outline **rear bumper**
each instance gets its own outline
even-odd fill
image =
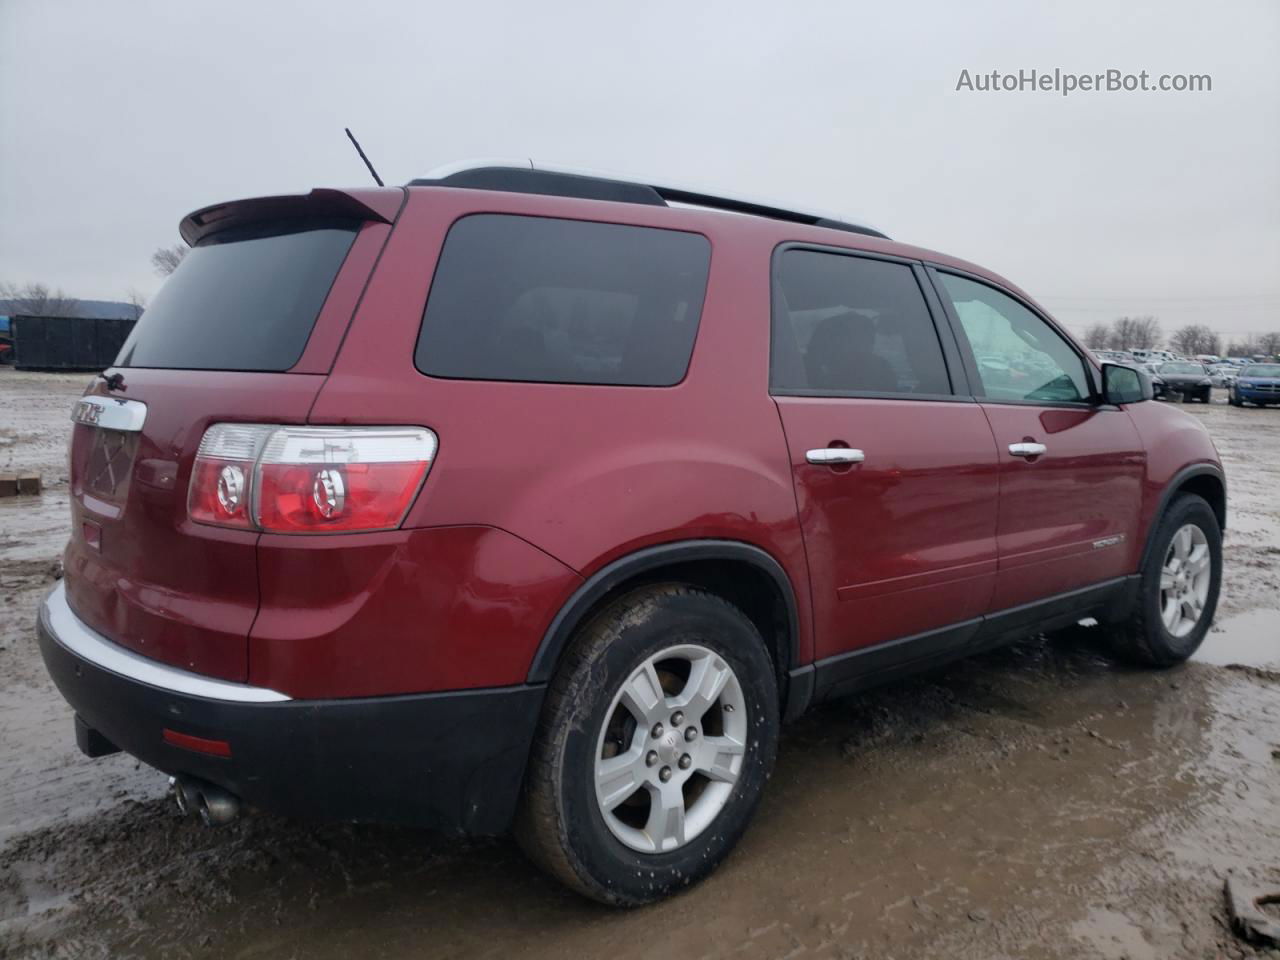
[[[248,803],[276,813],[325,819],[399,823],[470,834],[500,834],[511,824],[544,691],[543,686],[518,686],[453,692],[325,700],[294,700],[274,690],[213,680],[145,659],[103,638],[78,619],[67,604],[64,585],[60,582],[43,601],[38,621],[38,643],[52,679],[83,723],[114,745],[165,773],[193,775],[225,788]],[[165,729],[182,736],[227,743],[230,757],[201,753],[165,742]]]

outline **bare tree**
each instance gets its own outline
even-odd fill
[[[1134,348],[1141,349],[1154,349],[1162,340],[1162,331],[1158,318],[1152,315],[1142,315],[1131,319],[1133,319]]]
[[[1130,350],[1135,346],[1134,341],[1135,336],[1133,319],[1129,317],[1119,317],[1111,324],[1111,335],[1109,343],[1110,347],[1115,350]]]
[[[159,248],[151,255],[151,262],[158,275],[167,276],[173,273],[182,261],[189,249],[185,244],[178,244],[173,246]]]
[[[1170,341],[1175,350],[1185,356],[1193,356],[1199,354],[1210,354],[1219,355],[1221,351],[1221,337],[1205,325],[1193,324],[1182,327],[1173,334]]]
[[[0,285],[0,298],[11,301],[10,312],[15,315],[48,316],[79,316],[79,300],[68,296],[60,289],[52,291],[44,283],[28,283],[22,286],[7,283]]]
[[[1107,348],[1111,339],[1111,329],[1109,324],[1105,322],[1096,322],[1088,327],[1085,333],[1085,345],[1092,350],[1103,349]]]
[[[1255,352],[1265,354],[1269,357],[1274,357],[1280,354],[1280,332],[1273,331],[1258,337],[1255,344],[1256,348]]]
[[[1180,328],[1174,332],[1170,339],[1170,344],[1176,352],[1182,355],[1193,355],[1198,352],[1202,332],[1205,328],[1192,324]]]
[[[1151,349],[1160,341],[1161,333],[1160,325],[1156,317],[1149,315],[1131,317],[1126,316],[1116,319],[1111,326],[1110,347],[1118,350]]]

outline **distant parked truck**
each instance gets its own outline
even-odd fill
[[[11,318],[11,335],[13,340],[14,364],[18,369],[38,370],[99,371],[112,364],[136,321],[132,319],[75,317],[16,316]]]

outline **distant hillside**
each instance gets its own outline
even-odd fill
[[[133,319],[135,315],[135,309],[133,305],[125,302],[105,300],[79,300],[79,316],[98,318],[112,318]],[[15,301],[0,299],[0,316],[12,316],[16,313]]]

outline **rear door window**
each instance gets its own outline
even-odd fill
[[[706,289],[711,243],[699,234],[625,225],[513,215],[481,214],[464,217],[451,227],[441,254],[427,303],[414,359],[419,370],[431,376],[464,379],[668,387],[682,381],[689,365]]]
[[[357,234],[358,222],[309,220],[247,225],[214,233],[192,248],[139,319],[117,358],[117,366],[248,371],[286,371],[299,360],[333,282]]]
[[[938,334],[911,266],[900,263],[800,248],[783,250],[775,272],[771,382],[773,392],[810,395],[946,396],[952,391]]]

